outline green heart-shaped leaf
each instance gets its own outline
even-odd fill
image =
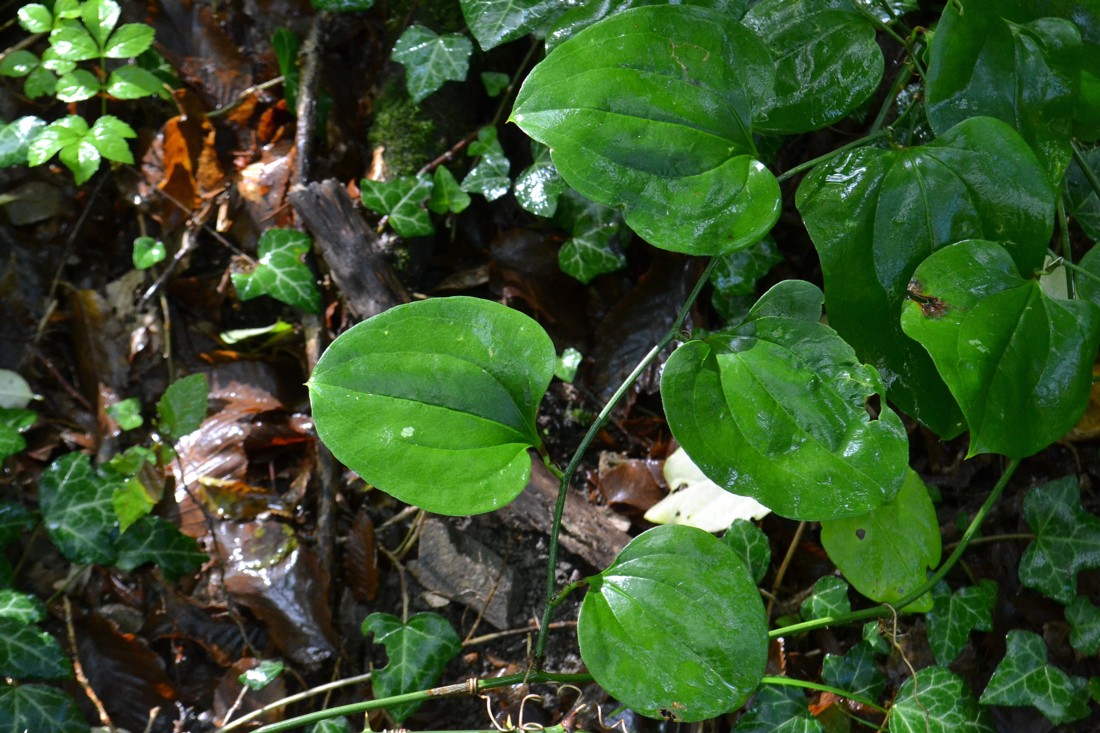
[[[1012,257],[1002,244],[981,240],[967,240],[937,251],[915,270],[901,319],[902,330],[927,348],[939,372],[960,405],[971,433],[969,455],[993,452],[1016,458],[1031,456],[1065,434],[1076,423],[1086,408],[1092,383],[1092,366],[1100,340],[1100,310],[1091,302],[1054,300],[1045,294],[1036,279],[1022,278]]]
[[[750,496],[779,514],[792,518],[818,520],[860,515],[888,502],[895,496],[908,472],[908,443],[902,420],[885,405],[878,419],[870,419],[864,403],[884,390],[876,369],[860,363],[851,348],[830,328],[818,322],[822,292],[802,281],[784,281],[764,295],[741,326],[703,341],[690,341],[676,350],[665,366],[660,389],[671,431],[699,467],[712,480],[733,493]]]
[[[720,254],[752,245],[768,232],[778,217],[780,194],[776,179],[756,158],[751,127],[754,114],[770,96],[774,71],[769,51],[753,33],[725,13],[700,7],[663,5],[629,9],[595,24],[559,46],[533,70],[521,87],[511,119],[534,139],[550,147],[552,159],[563,180],[582,194],[607,206],[622,207],[627,224],[656,247],[693,254]]]
[[[426,300],[399,306],[361,323],[340,336],[321,357],[309,382],[316,431],[335,456],[372,484],[403,501],[439,514],[460,515],[492,511],[510,502],[526,485],[530,470],[529,448],[542,445],[535,424],[537,408],[552,378],[557,356],[552,342],[539,325],[525,315],[494,302],[465,297]]]
[[[945,438],[959,434],[965,428],[959,409],[924,349],[903,333],[898,321],[912,272],[932,252],[960,239],[983,237],[1011,242],[1012,255],[1023,270],[1040,266],[1052,231],[1056,193],[1027,144],[1008,125],[986,117],[966,120],[928,145],[899,150],[858,149],[814,170],[799,187],[796,203],[821,258],[829,322],[862,358],[880,369],[892,399],[904,410]]]
[[[744,563],[726,544],[700,529],[667,524],[650,530],[632,540],[605,571],[591,578],[578,621],[578,637],[583,660],[601,687],[633,710],[650,717],[687,722],[709,719],[739,707],[759,684],[764,672],[767,653],[767,630],[762,601]]]

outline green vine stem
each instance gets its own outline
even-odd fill
[[[827,685],[781,676],[764,676],[761,680],[761,684],[768,684],[795,687],[830,693],[855,702],[884,714],[888,712],[885,708],[879,705],[872,700],[856,695],[849,691]]]
[[[777,638],[811,630],[889,616],[896,614],[896,609],[903,609],[932,589],[951,570],[961,557],[1004,490],[1019,464],[1019,459],[1013,459],[1008,464],[998,481],[948,558],[926,582],[894,604],[882,604],[869,608],[837,616],[829,616],[775,629],[769,632],[769,638]]]
[[[855,148],[862,147],[887,136],[888,132],[884,130],[878,130],[851,142],[823,155],[798,165],[784,172],[776,177],[778,182],[782,182],[802,172],[813,168],[820,164],[839,156]]]
[[[614,408],[645,370],[670,343],[681,335],[681,330],[693,305],[719,263],[718,257],[712,259],[692,290],[668,331],[644,357],[619,387],[605,405],[578,446],[565,470],[560,471],[544,456],[547,466],[559,479],[559,488],[550,535],[546,590],[546,601],[534,654],[534,660],[540,664],[544,657],[551,616],[554,608],[564,597],[557,594],[555,576],[559,547],[559,537],[568,488],[577,469],[589,446],[609,419]]]
[[[470,678],[466,682],[341,706],[299,716],[257,728],[253,733],[276,733],[337,717],[353,715],[406,703],[426,701],[435,698],[473,696],[484,690],[520,684],[554,683],[580,685],[593,682],[592,676],[587,674],[568,674],[531,670],[530,672],[486,679]],[[225,733],[229,727],[220,729],[215,733]]]

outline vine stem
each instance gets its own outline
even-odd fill
[[[254,733],[277,733],[329,719],[349,715],[355,715],[369,711],[412,702],[420,702],[435,698],[473,696],[484,690],[520,684],[557,683],[578,685],[591,683],[594,679],[588,674],[567,674],[533,670],[529,672],[493,678],[471,678],[462,683],[450,685],[341,706],[299,716],[257,728]],[[223,733],[223,728],[216,733]]]
[[[1019,459],[1012,459],[1007,466],[996,484],[948,558],[926,582],[894,604],[883,604],[866,609],[836,616],[829,616],[775,629],[769,632],[769,638],[772,639],[815,629],[893,615],[896,613],[895,609],[903,609],[932,589],[953,568],[967,548],[1019,465]]]
[[[550,462],[544,451],[543,456],[548,468],[559,478],[559,489],[550,534],[548,565],[546,587],[546,602],[534,654],[534,660],[540,663],[545,657],[545,650],[551,615],[554,608],[565,597],[557,595],[555,575],[559,548],[559,536],[569,485],[586,451],[599,432],[606,424],[618,403],[645,370],[670,343],[681,335],[681,330],[693,305],[720,261],[718,258],[712,258],[667,332],[643,358],[606,403],[579,444],[565,470],[561,472]]]
[[[761,684],[767,684],[796,687],[818,691],[831,693],[845,699],[851,700],[886,715],[887,710],[873,701],[839,688],[803,680],[788,677],[776,676],[764,676],[761,680]]]
[[[880,129],[854,141],[838,148],[828,153],[796,166],[784,172],[776,177],[778,182],[782,182],[806,170],[813,168],[822,163],[832,159],[852,149],[867,145],[888,135],[888,131]]]

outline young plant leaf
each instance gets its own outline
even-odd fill
[[[710,279],[712,289],[710,302],[727,323],[737,323],[743,319],[755,301],[756,282],[770,271],[772,267],[783,261],[770,234],[753,246],[721,257]]]
[[[990,714],[977,703],[961,678],[946,668],[934,666],[922,669],[904,682],[899,691],[889,717],[889,729],[891,733],[995,733]]]
[[[884,392],[877,370],[860,363],[851,349],[831,328],[819,323],[821,292],[807,282],[788,280],[763,295],[744,323],[732,330],[682,345],[668,360],[661,379],[661,393],[672,433],[706,475],[728,491],[752,497],[780,515],[795,519],[822,520],[861,515],[892,500],[908,474],[908,441],[901,419],[885,405],[878,419],[871,420],[865,408],[866,400]]]
[[[746,563],[755,584],[759,584],[765,576],[771,561],[771,551],[769,539],[754,523],[744,519],[735,519],[721,539]]]
[[[662,5],[629,9],[589,27],[558,47],[530,73],[519,92],[511,119],[531,137],[550,147],[552,159],[562,178],[580,193],[607,206],[622,207],[627,224],[651,244],[665,249],[699,255],[717,255],[752,245],[771,229],[779,214],[780,192],[774,176],[757,160],[752,135],[752,117],[770,96],[773,78],[772,57],[757,36],[725,13],[701,7]]]
[[[627,264],[619,243],[624,240],[625,230],[620,212],[587,199],[563,184],[565,190],[561,195],[555,223],[569,230],[573,236],[561,248],[558,253],[559,266],[563,272],[586,284],[599,275],[621,269]]]
[[[23,116],[0,128],[0,168],[16,165],[28,165],[28,152],[30,144],[46,126],[45,122],[38,117],[30,116]]]
[[[300,41],[294,32],[286,28],[277,28],[272,37],[272,45],[283,80],[284,95],[288,108],[293,111],[297,111],[297,103],[300,80],[300,69],[298,63],[298,58],[300,47]]]
[[[107,408],[107,414],[118,423],[120,428],[124,431],[132,430],[141,426],[144,421],[141,415],[141,404],[139,398],[130,398],[114,404]]]
[[[47,614],[44,604],[37,597],[8,589],[2,589],[0,593],[0,619],[8,620],[22,624],[34,624],[46,618]]]
[[[826,684],[868,699],[876,699],[885,691],[886,679],[875,659],[875,651],[869,644],[861,643],[856,645],[845,655],[826,654],[822,663],[821,680]]]
[[[10,502],[0,502],[0,547],[6,546],[20,537],[22,533],[33,528],[37,521],[37,515],[21,504]]]
[[[73,700],[60,689],[40,684],[0,684],[0,731],[7,733],[23,733],[27,731],[49,731],[53,733],[88,733],[89,727]]]
[[[823,727],[810,711],[803,691],[795,686],[769,684],[760,688],[746,712],[732,729],[733,733],[822,733]]]
[[[1037,537],[1026,549],[1019,565],[1019,577],[1024,586],[1038,591],[1063,604],[1070,604],[1077,595],[1077,573],[1082,570],[1100,568],[1100,519],[1082,508],[1078,483],[1076,477],[1069,476],[1035,487],[1025,498],[1023,512],[1025,520]]]
[[[17,78],[21,78],[27,76],[35,69],[39,67],[40,61],[38,57],[31,52],[24,49],[20,49],[7,54],[0,63],[0,75]]]
[[[821,522],[821,541],[829,556],[856,590],[873,601],[894,604],[926,581],[928,571],[939,564],[941,552],[940,530],[935,510],[924,483],[916,472],[910,470],[899,492],[891,503],[881,506],[864,515]],[[917,612],[928,611],[932,606],[932,598],[926,595],[907,605],[906,610]]]
[[[1033,706],[1055,725],[1062,725],[1090,716],[1087,680],[1081,677],[1071,676],[1047,663],[1047,649],[1042,637],[1034,633],[1021,630],[1013,630],[1007,633],[1005,656],[995,671],[980,699],[983,705]]]
[[[508,74],[500,72],[481,72],[480,78],[488,96],[492,98],[498,97],[508,86],[511,81],[511,77]]]
[[[445,166],[439,166],[434,172],[432,190],[427,206],[432,211],[439,214],[454,213],[459,213],[466,209],[471,203],[471,198],[466,192],[462,190],[452,173]]]
[[[206,416],[209,385],[205,374],[197,373],[177,380],[170,385],[157,403],[158,424],[161,431],[174,441],[197,430]]]
[[[0,408],[9,409],[23,409],[34,399],[34,394],[26,380],[17,372],[7,369],[0,369]]]
[[[1081,33],[1071,20],[1051,17],[1047,5],[1029,0],[968,0],[965,14],[950,2],[945,8],[931,44],[927,84],[927,114],[934,130],[939,134],[967,118],[985,114],[1014,125],[1040,156],[1051,182],[1059,182],[1071,155],[1069,140],[1073,133],[1074,109],[1079,97],[1082,53]]]
[[[277,679],[283,672],[285,665],[281,660],[262,660],[259,664],[238,676],[238,682],[253,691],[262,690]]]
[[[257,253],[258,263],[251,272],[232,273],[231,278],[242,302],[265,294],[309,313],[320,313],[321,301],[314,274],[304,260],[312,245],[312,240],[307,233],[290,229],[271,228],[266,230],[259,239]]]
[[[208,559],[207,555],[199,549],[195,539],[183,534],[171,523],[159,517],[146,515],[137,520],[119,536],[116,544],[118,553],[114,565],[128,573],[149,562],[157,565],[167,580],[173,581],[196,572]]]
[[[390,224],[399,236],[407,238],[430,235],[435,231],[431,220],[423,205],[424,200],[430,195],[433,185],[431,180],[425,176],[418,177],[406,176],[389,182],[373,181],[364,178],[360,184],[362,202],[368,209],[388,216]]]
[[[83,25],[78,22],[70,20],[63,20],[50,33],[49,39],[52,50],[59,58],[69,61],[76,62],[97,58],[99,54],[99,46]]]
[[[487,51],[503,43],[520,38],[530,33],[542,35],[541,31],[561,13],[565,6],[560,0],[460,0],[462,11],[470,30],[483,50]]]
[[[530,478],[529,448],[542,445],[535,422],[538,406],[552,378],[557,355],[552,342],[539,325],[525,315],[494,302],[465,297],[431,299],[398,306],[353,327],[336,339],[319,361],[308,384],[318,434],[335,456],[367,481],[403,501],[440,514],[459,515],[480,513],[500,508],[517,496]]]
[[[461,186],[463,191],[482,194],[488,201],[493,201],[506,194],[512,185],[509,177],[510,163],[503,151],[497,138],[496,127],[483,127],[479,132],[478,139],[467,148],[467,155],[479,157],[479,161],[463,180]]]
[[[110,565],[115,557],[114,541],[116,530],[112,499],[116,484],[103,477],[92,468],[89,457],[80,453],[70,453],[54,461],[42,474],[39,486],[39,501],[45,527],[52,541],[66,558],[75,563]]]
[[[946,666],[952,663],[962,651],[972,630],[992,631],[992,613],[997,599],[997,583],[985,578],[977,586],[966,586],[952,593],[946,583],[941,581],[932,591],[933,607],[926,615],[928,640],[938,665]]]
[[[581,608],[577,630],[582,658],[597,682],[615,698],[637,712],[650,717],[689,723],[717,716],[741,706],[763,677],[767,653],[766,621],[760,595],[744,564],[727,545],[700,529],[671,525],[648,530],[631,541],[605,571],[588,579],[589,589]]]
[[[803,601],[800,608],[800,616],[806,621],[824,618],[840,616],[851,612],[851,604],[848,596],[849,586],[843,579],[832,576],[824,576],[815,583],[812,594]]]
[[[72,676],[72,669],[70,664],[56,639],[51,635],[35,626],[26,624],[9,618],[0,618],[0,675],[8,678],[23,679],[62,679]]]
[[[151,26],[141,23],[131,23],[119,27],[110,37],[103,48],[104,57],[116,59],[124,59],[135,58],[150,48],[154,39],[155,31]]]
[[[454,33],[441,36],[423,25],[415,24],[408,27],[397,41],[392,51],[393,60],[405,67],[406,83],[410,98],[417,104],[444,85],[446,81],[464,81],[468,72],[469,58],[473,51],[473,45],[465,35]]]
[[[159,94],[163,91],[163,82],[151,72],[137,66],[123,66],[111,71],[106,87],[106,92],[117,99],[136,99]]]
[[[24,94],[30,99],[37,99],[44,96],[53,96],[56,90],[58,79],[54,72],[42,66],[40,66],[32,71],[26,78],[24,84]]]
[[[524,209],[538,216],[547,217],[553,216],[557,209],[559,197],[568,187],[561,178],[551,160],[549,148],[536,142],[532,142],[533,163],[521,172],[514,183],[513,191],[517,201]]]
[[[78,102],[91,98],[100,92],[101,88],[99,80],[89,71],[82,69],[77,69],[58,78],[55,90],[55,95],[60,101],[68,103]]]
[[[80,5],[81,17],[85,27],[96,41],[99,46],[103,46],[111,32],[117,24],[121,13],[121,9],[115,0],[86,0]]]
[[[142,236],[135,239],[133,245],[132,260],[136,269],[144,270],[166,259],[166,248],[163,242],[147,236]]]
[[[991,452],[1019,459],[1036,453],[1069,431],[1084,412],[1091,388],[1092,366],[1100,340],[1100,308],[1087,301],[1058,301],[1047,296],[1029,271],[1021,275],[1009,251],[1003,245],[983,240],[967,240],[935,252],[917,268],[909,285],[909,299],[900,316],[903,330],[928,350],[939,372],[962,409],[971,433],[969,455]]]
[[[1078,596],[1065,610],[1065,617],[1070,626],[1070,642],[1075,651],[1082,655],[1091,656],[1100,652],[1100,609],[1084,596]]]
[[[881,82],[884,64],[875,26],[847,0],[764,0],[753,5],[741,21],[762,38],[776,60],[775,94],[768,107],[757,112],[754,121],[756,128],[762,131],[785,134],[806,132],[837,122],[869,98]]]
[[[979,237],[1012,242],[1012,254],[1023,272],[1040,267],[1052,230],[1056,193],[1029,147],[1010,126],[989,118],[968,119],[927,145],[899,150],[857,149],[813,170],[799,187],[796,202],[821,259],[830,325],[856,349],[856,354],[881,370],[892,401],[943,437],[957,436],[965,426],[959,409],[924,348],[903,333],[899,321],[908,283],[917,266],[935,251],[958,240]]]
[[[49,33],[53,27],[53,15],[47,7],[38,3],[32,3],[21,6],[17,12],[17,18],[21,27],[29,33]]]
[[[384,645],[389,661],[383,669],[375,670],[371,681],[376,698],[384,698],[430,688],[437,683],[447,663],[462,651],[461,641],[448,621],[435,613],[418,613],[403,624],[397,617],[384,613],[371,613],[362,623],[362,635],[374,634],[375,642]],[[386,709],[399,725],[421,705],[420,701],[396,704]]]

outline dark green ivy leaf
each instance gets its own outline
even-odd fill
[[[867,643],[856,644],[846,655],[826,654],[822,663],[821,680],[826,684],[846,691],[863,698],[873,700],[878,699],[885,689],[886,679],[876,662],[874,649]]]
[[[174,525],[160,517],[146,515],[138,519],[119,536],[117,543],[118,554],[114,564],[124,571],[129,572],[146,563],[152,563],[158,566],[163,574],[171,582],[197,571],[208,558],[205,552],[200,551],[194,538],[182,534]]]
[[[851,612],[851,604],[848,596],[849,586],[843,579],[832,576],[823,576],[814,585],[812,594],[803,601],[800,608],[800,616],[806,621],[832,617],[838,617]]]
[[[564,10],[567,5],[559,0],[460,0],[462,11],[472,33],[483,50],[487,51],[503,43],[534,33],[541,37],[546,26]]]
[[[309,313],[319,313],[321,308],[320,294],[312,271],[304,259],[312,247],[312,240],[307,233],[291,229],[271,228],[262,233],[258,243],[257,254],[258,260],[254,268],[247,272],[235,272],[230,276],[242,302],[265,294]]]
[[[430,210],[438,214],[459,213],[467,208],[471,202],[470,196],[462,190],[452,173],[445,166],[439,166],[435,171],[433,177],[433,185],[430,198],[427,205]]]
[[[26,733],[31,730],[54,733],[88,733],[89,727],[73,700],[60,689],[38,684],[0,684],[0,733]]]
[[[754,582],[758,584],[763,580],[771,561],[771,551],[769,539],[754,523],[743,519],[736,519],[721,538],[744,561],[749,570]]]
[[[1071,628],[1070,642],[1075,651],[1083,655],[1089,656],[1096,655],[1100,648],[1100,609],[1084,596],[1078,596],[1065,610],[1065,617]]]
[[[35,679],[58,679],[67,678],[72,675],[72,669],[69,662],[56,639],[51,635],[34,625],[29,625],[10,618],[0,618],[0,676],[22,680]]]
[[[423,202],[430,196],[433,186],[432,180],[424,176],[415,177],[407,176],[386,182],[363,179],[360,184],[362,202],[368,209],[387,216],[390,224],[399,236],[407,238],[431,235],[435,230]]]
[[[981,703],[987,705],[1022,706],[1032,705],[1056,726],[1087,718],[1090,713],[1087,680],[1081,677],[1071,676],[1047,663],[1047,649],[1042,637],[1034,633],[1021,630],[1013,630],[1006,635],[1006,654],[994,673],[980,699]]]
[[[117,483],[108,480],[94,470],[87,455],[80,453],[70,453],[54,461],[42,474],[39,486],[39,502],[45,526],[51,539],[65,557],[74,563],[110,565],[115,557],[114,543],[116,519],[112,499]]]
[[[47,613],[44,605],[37,597],[8,589],[0,590],[0,619],[5,619],[21,624],[34,624],[46,618]]]
[[[23,116],[0,128],[0,168],[16,165],[24,165],[28,163],[27,157],[30,144],[46,125],[44,121],[37,117],[31,116]]]
[[[1038,591],[1064,604],[1070,604],[1077,595],[1077,573],[1082,570],[1100,568],[1100,519],[1082,508],[1078,483],[1076,477],[1069,476],[1035,487],[1025,498],[1023,510],[1024,518],[1036,536],[1024,553],[1019,565],[1019,577],[1024,586]]]
[[[448,80],[464,81],[468,71],[469,58],[473,51],[472,43],[463,35],[454,33],[441,36],[425,26],[415,24],[408,27],[398,40],[392,51],[392,59],[405,68],[406,84],[411,99],[418,103],[437,90]]]
[[[468,147],[467,154],[479,158],[478,162],[463,180],[461,186],[462,190],[471,193],[480,193],[489,201],[493,201],[506,194],[512,185],[509,176],[510,163],[498,141],[496,127],[487,126],[481,129],[477,140]]]
[[[983,579],[978,586],[966,586],[952,593],[946,583],[941,581],[932,591],[933,607],[926,616],[928,640],[938,664],[946,666],[953,662],[962,651],[972,630],[992,631],[992,615],[997,595],[997,583],[988,579]]]
[[[821,733],[823,729],[821,724],[809,710],[804,693],[797,687],[786,685],[769,685],[760,688],[746,712],[733,729],[733,733]]]
[[[373,672],[372,685],[376,698],[384,698],[430,688],[437,683],[447,663],[461,652],[461,641],[448,621],[435,613],[418,613],[403,624],[397,617],[384,613],[371,613],[362,623],[362,635],[374,634],[375,642],[384,645],[389,661],[385,668]],[[393,705],[387,709],[396,722],[401,723],[421,705],[420,701]]]
[[[978,704],[962,679],[946,668],[934,666],[919,670],[914,677],[907,679],[898,692],[889,719],[890,733],[995,733],[989,713]]]
[[[31,529],[38,520],[37,515],[21,503],[13,502],[0,502],[0,547],[5,546],[19,538],[23,532]]]
[[[558,198],[568,187],[558,173],[551,160],[549,148],[532,140],[533,163],[522,171],[516,179],[513,188],[514,194],[519,204],[528,211],[538,216],[549,217],[554,215],[558,205]]]

